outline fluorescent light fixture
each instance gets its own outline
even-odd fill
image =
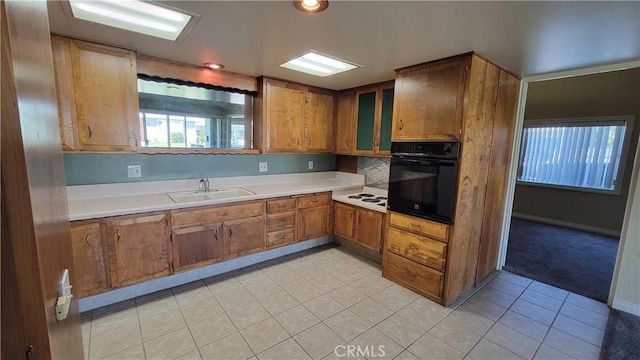
[[[280,65],[281,67],[318,76],[324,77],[357,68],[359,65],[347,62],[336,58],[321,54],[312,50],[303,55]]]
[[[154,3],[135,0],[69,0],[72,15],[76,18],[136,32],[169,40],[176,41],[187,33],[195,24],[201,16]]]

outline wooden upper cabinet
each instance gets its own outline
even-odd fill
[[[116,287],[135,283],[171,274],[171,248],[168,215],[164,213],[156,213],[137,216],[127,216],[119,218],[114,218],[105,222],[105,233],[109,255],[109,264],[112,286]]]
[[[254,109],[254,145],[265,153],[299,153],[303,152],[314,153],[333,152],[334,100],[334,96],[331,91],[317,88],[312,88],[299,84],[265,78],[259,78],[259,92]]]
[[[301,135],[303,131],[305,96],[304,89],[298,86],[283,82],[270,80],[265,80],[264,101],[265,106],[264,115],[265,126],[263,131],[265,140],[264,149],[265,152],[300,152],[302,144],[301,140]]]
[[[464,55],[397,70],[396,77],[393,117],[393,130],[392,137],[393,141],[456,140],[461,139],[464,94],[466,81],[466,75],[471,55]]]
[[[339,154],[352,154],[354,143],[354,91],[346,91],[338,95],[336,104],[335,137],[335,152]]]
[[[305,127],[305,142],[304,151],[313,153],[332,152],[334,148],[334,105],[335,99],[333,95],[323,93],[308,89],[306,92]]]
[[[59,112],[64,150],[101,151],[135,151],[138,147],[138,102],[135,52],[128,50],[53,36],[52,45]]]
[[[71,279],[76,295],[81,298],[103,292],[110,288],[105,258],[105,248],[101,231],[100,223],[94,222],[92,223],[71,224],[71,234],[74,264],[74,271],[71,275]]]
[[[355,94],[354,126],[353,129],[354,147],[352,151],[353,155],[381,155],[386,156],[390,154],[391,142],[392,122],[394,91],[394,81],[372,86],[356,89]]]

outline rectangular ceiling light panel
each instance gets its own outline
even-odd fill
[[[188,29],[192,28],[200,16],[162,6],[151,3],[135,0],[69,0],[70,5],[73,16],[77,18],[127,30],[175,41]]]
[[[297,71],[306,73],[317,76],[324,77],[357,68],[359,66],[342,60],[324,55],[313,51],[309,51],[303,55],[280,65],[282,67]]]

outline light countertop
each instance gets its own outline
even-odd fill
[[[223,199],[216,199],[176,203],[166,194],[170,192],[198,190],[199,179],[90,185],[67,186],[67,191],[69,215],[71,221],[166,210],[262,199],[275,197],[306,194],[318,192],[333,191],[342,192],[357,192],[363,189],[365,177],[361,175],[333,171],[310,173],[217,178],[210,178],[210,188],[241,187],[255,194]]]

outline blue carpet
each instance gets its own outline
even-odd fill
[[[512,218],[507,253],[506,263],[504,270],[585,296],[606,303],[609,293],[618,247],[618,238],[525,220]]]

